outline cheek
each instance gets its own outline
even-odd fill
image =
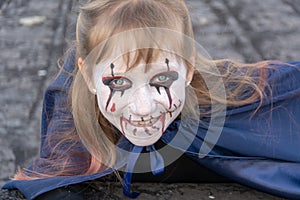
[[[175,89],[171,91],[172,103],[170,110],[174,111],[179,112],[182,110],[185,100],[185,90],[180,88],[181,89],[176,88],[178,89]]]
[[[108,88],[103,87],[99,87],[98,89],[97,87],[97,95],[98,105],[100,109],[100,110],[102,113],[105,112],[106,104],[109,98],[110,94],[110,89]]]
[[[167,108],[168,106],[169,108],[169,104],[168,95],[165,89],[161,87],[162,88],[159,88],[160,93],[158,92],[156,88],[152,87],[151,90],[152,88],[151,93],[151,95],[153,102],[163,105],[163,107]]]
[[[114,114],[116,114],[120,112],[124,107],[127,101],[125,100],[128,98],[126,92],[121,97],[121,92],[118,91],[114,92],[113,92],[106,86],[102,87],[99,87],[97,91],[97,96],[98,104],[100,108],[100,110],[104,115],[104,113],[109,114],[109,113]]]
[[[113,103],[110,109],[110,112],[114,113],[116,110],[116,105],[117,104]]]
[[[180,85],[182,84],[177,85],[175,84],[170,87],[169,91],[165,90],[164,88],[160,88],[160,95],[155,89],[152,94],[153,96],[153,100],[158,103],[162,105],[167,110],[173,110],[179,106],[179,105],[182,106],[185,100],[185,86]]]
[[[170,109],[176,111],[174,110],[178,110],[175,112],[181,111],[184,103],[185,101],[185,81],[181,81],[179,80],[178,82],[174,83],[175,84],[171,86],[170,91],[171,95],[170,95],[172,99],[172,104]]]
[[[174,97],[172,98],[184,98],[185,96],[185,81],[181,80],[178,80],[178,82],[174,82],[174,83],[170,88],[171,92]]]

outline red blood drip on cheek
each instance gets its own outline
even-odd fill
[[[115,112],[116,111],[115,104],[114,102],[110,110],[111,112]]]

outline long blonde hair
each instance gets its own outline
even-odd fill
[[[188,9],[183,0],[91,0],[81,7],[77,22],[76,39],[76,61],[79,57],[85,59],[92,50],[100,43],[111,36],[124,31],[136,28],[151,27],[166,28],[178,31],[191,38],[194,38],[191,20]],[[242,64],[228,59],[224,60],[211,60],[205,59],[201,56],[196,55],[196,61],[193,67],[195,71],[190,87],[196,93],[199,105],[210,108],[212,100],[231,106],[238,106],[262,100],[264,96],[264,90],[266,86],[266,68],[268,68],[268,63],[264,62],[253,64]],[[82,142],[87,149],[89,154],[82,156],[88,160],[88,164],[82,164],[81,174],[91,174],[102,170],[113,165],[116,159],[114,144],[118,141],[119,136],[110,124],[101,114],[97,105],[96,96],[90,92],[80,71],[76,68],[74,71],[74,80],[70,92],[71,108],[76,129],[68,130],[63,134],[58,133],[59,142],[53,147],[53,151],[60,148],[64,143],[69,142],[75,143]],[[73,173],[69,171],[75,168],[79,165],[71,157],[75,154],[68,154],[68,150],[72,148],[72,144],[61,157],[53,159],[53,164],[57,160],[64,164],[52,172],[42,173],[32,173],[28,176],[20,171],[16,174],[15,179],[30,179],[61,175],[69,175]],[[203,74],[199,72],[204,63],[207,66],[216,66],[219,70],[221,78],[220,81],[215,83],[215,87],[225,83],[226,89],[226,99],[220,98],[211,94],[206,86],[203,78]],[[139,55],[146,61],[152,58],[158,52],[151,50],[140,50]],[[215,74],[206,74],[209,76],[215,76]],[[194,108],[189,109],[192,113]]]

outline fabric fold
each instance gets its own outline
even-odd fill
[[[124,176],[123,185],[123,194],[130,198],[137,198],[139,194],[138,192],[131,192],[131,189],[132,175],[134,172],[134,168],[138,159],[144,148],[145,148],[147,152],[150,152],[150,164],[153,175],[157,175],[163,173],[164,171],[164,160],[161,154],[155,149],[154,145],[151,145],[146,147],[138,146],[134,145],[134,146],[128,158],[126,167],[126,171]]]
[[[154,145],[153,145],[146,147],[146,150],[150,152],[150,156],[151,170],[154,176],[155,175],[162,174],[164,171],[164,160],[161,154],[155,149]]]

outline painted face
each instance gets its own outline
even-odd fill
[[[101,112],[115,127],[119,129],[126,138],[134,144],[140,146],[147,146],[153,144],[161,137],[165,130],[178,115],[181,111],[185,100],[185,86],[186,68],[182,62],[178,63],[175,57],[171,55],[163,55],[155,63],[147,64],[147,71],[145,62],[140,64],[126,72],[125,62],[120,58],[112,63],[103,70],[103,66],[97,66],[95,73],[96,87],[98,104]]]

